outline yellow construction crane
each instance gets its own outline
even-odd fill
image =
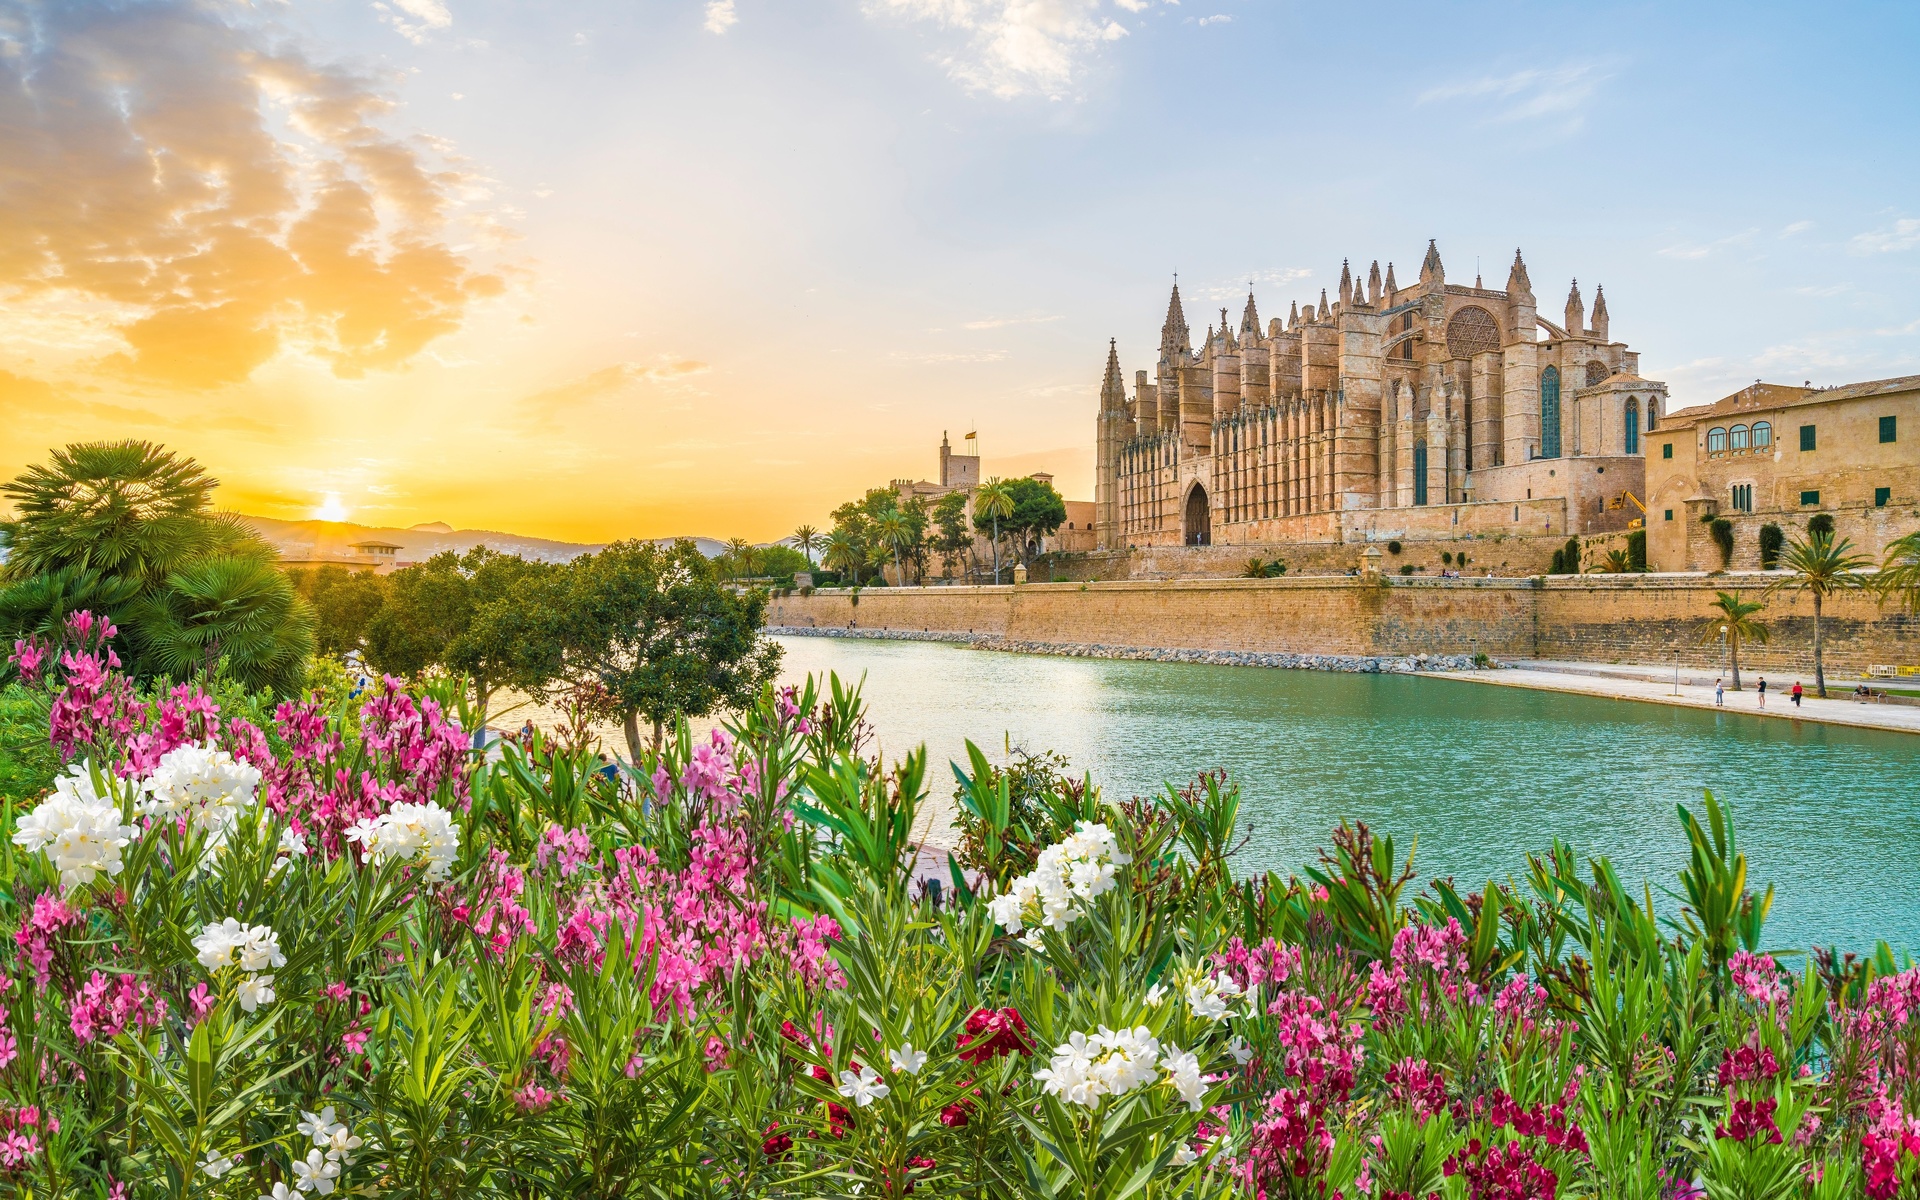
[[[1629,529],[1637,529],[1644,528],[1645,522],[1646,506],[1630,491],[1624,491],[1610,501],[1608,506],[1610,510],[1618,510],[1624,508],[1629,501],[1641,512],[1642,516],[1629,521]]]

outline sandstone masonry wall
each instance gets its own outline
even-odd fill
[[[1721,576],[1588,576],[1542,579],[1392,578],[1380,583],[1350,578],[1210,579],[1036,584],[1021,586],[887,589],[830,590],[769,600],[768,625],[875,629],[1052,644],[1271,653],[1363,655],[1462,655],[1713,666],[1723,660],[1718,643],[1700,644],[1696,632],[1717,589],[1758,595],[1769,577]],[[1830,600],[1822,622],[1828,670],[1836,678],[1858,673],[1871,664],[1920,664],[1920,621],[1858,595]],[[1762,617],[1772,630],[1771,644],[1742,647],[1742,668],[1811,673],[1811,604],[1808,598],[1777,594]]]

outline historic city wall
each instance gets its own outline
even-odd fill
[[[1722,660],[1718,644],[1699,644],[1697,632],[1717,589],[1758,596],[1766,576],[1591,576],[1538,579],[1324,578],[1212,579],[1035,584],[993,587],[833,590],[770,599],[768,625],[898,631],[1069,645],[1347,655],[1475,654],[1500,657],[1711,666]],[[1855,675],[1871,664],[1920,664],[1920,621],[1857,595],[1830,599],[1823,626],[1829,672]],[[1781,672],[1810,670],[1811,600],[1779,594],[1762,616],[1772,631],[1772,643],[1743,647],[1742,667]]]

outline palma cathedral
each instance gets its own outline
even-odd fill
[[[1666,387],[1639,377],[1637,353],[1612,339],[1605,294],[1596,286],[1590,316],[1575,279],[1559,323],[1539,313],[1523,258],[1517,250],[1504,290],[1448,283],[1437,246],[1430,242],[1415,283],[1403,287],[1375,261],[1362,281],[1343,263],[1337,297],[1290,306],[1288,316],[1262,324],[1251,292],[1236,328],[1223,308],[1196,351],[1176,280],[1151,371],[1135,370],[1129,396],[1118,343],[1110,344],[1097,424],[1095,528],[1101,547],[1438,539],[1499,534],[1570,536],[1626,527],[1643,489],[1642,437],[1665,412]]]

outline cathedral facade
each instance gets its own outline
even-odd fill
[[[1137,370],[1129,397],[1116,343],[1110,346],[1097,423],[1095,526],[1099,546],[1320,543],[1512,534],[1568,536],[1626,528],[1644,494],[1642,440],[1666,409],[1666,387],[1638,376],[1638,354],[1611,338],[1605,296],[1596,288],[1590,319],[1574,282],[1560,324],[1540,315],[1518,250],[1504,291],[1447,283],[1438,248],[1430,242],[1416,283],[1400,288],[1390,262],[1383,278],[1377,261],[1362,282],[1343,264],[1337,299],[1326,296],[1262,327],[1251,292],[1237,329],[1222,319],[1194,349],[1176,281],[1162,330],[1155,371]]]

